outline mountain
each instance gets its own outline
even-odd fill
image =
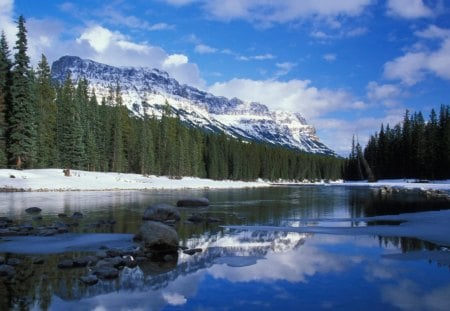
[[[193,126],[200,127],[214,132],[223,131],[230,136],[246,140],[264,142],[313,153],[328,154],[334,154],[334,152],[322,143],[316,135],[314,127],[307,124],[305,119],[299,114],[279,111],[270,111],[267,106],[253,102],[245,102],[236,98],[229,99],[208,93],[187,85],[182,85],[172,78],[165,72],[156,69],[132,67],[116,67],[73,56],[64,56],[52,64],[52,80],[62,83],[70,71],[73,80],[86,78],[89,83],[90,87],[94,88],[98,98],[108,95],[111,86],[120,85],[124,104],[135,114],[139,116],[146,114],[161,116],[166,102],[170,105],[173,113],[179,116],[181,120]]]

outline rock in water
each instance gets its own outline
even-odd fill
[[[32,214],[39,213],[43,210],[41,208],[37,207],[30,207],[24,210],[27,211],[25,212]]]
[[[139,232],[139,236],[143,244],[144,248],[151,250],[163,251],[168,250],[178,249],[178,244],[179,240],[177,232],[171,227],[162,223],[154,221],[144,221],[141,226]]]
[[[164,204],[155,204],[148,207],[145,211],[143,216],[143,220],[158,221],[158,222],[175,221],[179,221],[180,219],[180,214],[178,210],[174,207],[170,205],[166,204],[162,203]]]
[[[85,276],[82,276],[79,278],[84,284],[89,285],[93,285],[97,283],[98,283],[98,279],[96,275],[89,275]]]
[[[178,207],[194,207],[209,206],[209,200],[206,198],[186,198],[178,201],[177,204]]]
[[[12,279],[16,274],[16,272],[13,266],[4,264],[2,265],[0,265],[0,278]]]

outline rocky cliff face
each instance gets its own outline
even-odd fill
[[[86,78],[90,86],[95,89],[98,98],[108,95],[110,86],[120,85],[124,104],[137,115],[152,114],[160,116],[166,102],[170,105],[173,112],[180,116],[181,120],[193,126],[204,128],[211,131],[222,131],[231,136],[254,141],[259,141],[313,153],[334,154],[334,152],[324,145],[315,134],[315,130],[301,115],[279,111],[270,111],[267,106],[253,102],[249,103],[236,98],[229,99],[208,93],[187,85],[181,85],[166,73],[157,69],[130,67],[115,67],[72,56],[64,56],[52,64],[52,78],[56,81],[62,82],[70,71],[72,79]]]

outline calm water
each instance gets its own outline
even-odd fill
[[[448,310],[450,293],[450,270],[447,262],[408,257],[405,261],[395,254],[429,251],[447,252],[447,248],[424,241],[394,237],[335,235],[287,232],[226,229],[222,225],[279,226],[363,226],[372,224],[346,219],[351,218],[413,211],[432,208],[438,209],[444,206],[427,206],[422,202],[399,200],[392,202],[378,202],[369,189],[327,186],[306,187],[276,187],[268,189],[109,192],[37,193],[0,193],[0,214],[35,226],[60,221],[57,214],[79,212],[84,214],[75,230],[80,233],[136,233],[141,222],[142,213],[149,204],[162,202],[174,204],[179,198],[201,196],[209,198],[211,206],[205,209],[182,209],[182,220],[176,227],[182,245],[191,248],[198,247],[204,250],[192,256],[181,253],[173,263],[143,263],[134,269],[124,268],[116,280],[100,282],[92,286],[83,285],[77,278],[87,273],[86,267],[63,270],[55,268],[59,260],[80,255],[73,253],[40,255],[46,259],[41,267],[30,263],[33,255],[4,253],[1,249],[6,237],[0,241],[0,256],[20,258],[22,262],[15,281],[10,283],[0,281],[0,309],[101,310],[317,310],[323,309],[368,310]],[[206,213],[211,217],[222,219],[221,223],[186,224],[185,220],[194,212]],[[42,207],[42,220],[34,220],[24,210],[32,205]],[[98,225],[100,220],[116,220],[114,225]]]

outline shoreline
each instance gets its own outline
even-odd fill
[[[407,189],[440,190],[450,191],[450,180],[419,182],[413,179],[404,179],[382,180],[372,183],[365,181],[348,182],[344,181],[301,182],[285,181],[271,182],[262,180],[252,181],[214,180],[203,178],[191,177],[173,178],[152,175],[148,176],[129,173],[93,172],[78,170],[71,170],[71,176],[64,176],[63,169],[34,169],[26,170],[0,169],[0,193],[27,192],[47,192],[120,191],[185,190],[210,189],[237,189],[285,186],[350,186],[379,188],[386,187]]]
[[[0,193],[25,192],[70,192],[93,191],[135,191],[144,190],[148,191],[157,190],[212,189],[237,189],[265,187],[270,187],[271,183],[260,180],[251,182],[243,181],[221,180],[215,180],[193,177],[171,178],[164,176],[157,176],[153,175],[147,176],[129,173],[93,172],[78,170],[71,170],[71,176],[65,176],[62,169],[34,169],[26,170],[0,169]]]

